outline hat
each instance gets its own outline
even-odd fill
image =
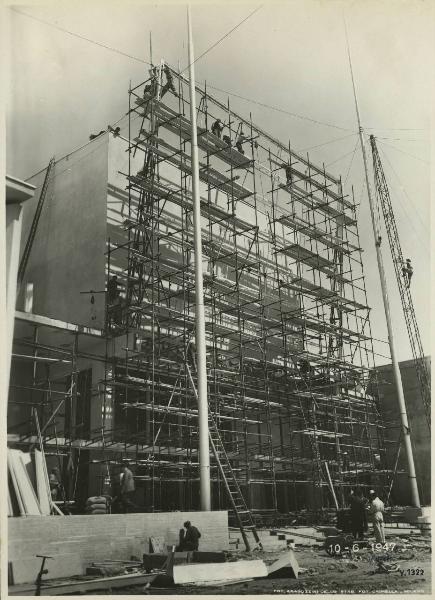
[[[372,488],[369,492],[369,494],[373,494],[374,496],[375,492]]]

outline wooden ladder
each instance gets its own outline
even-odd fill
[[[251,551],[251,546],[248,537],[249,531],[254,537],[255,542],[261,550],[262,545],[256,529],[256,525],[253,517],[246,503],[234,472],[215,421],[209,411],[208,421],[209,427],[209,437],[210,445],[225,487],[237,524],[239,528],[247,551]],[[192,387],[196,398],[198,399],[198,395],[196,387],[194,383],[190,367],[186,361],[186,366]]]
[[[53,157],[50,161],[48,166],[41,191],[29,233],[18,270],[18,284],[20,285],[24,279],[24,275],[28,262],[37,230],[48,188],[51,172],[55,163],[55,158]]]

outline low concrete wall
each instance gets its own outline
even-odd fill
[[[150,536],[162,536],[167,544],[177,544],[180,529],[186,520],[190,520],[201,531],[200,550],[216,551],[229,549],[228,514],[225,510],[211,512],[181,512],[70,516],[12,517],[8,519],[8,559],[12,566],[14,584],[31,582],[35,580],[42,560],[36,554],[53,556],[53,560],[47,560],[48,574],[43,577],[47,579],[82,574],[91,562],[106,559],[129,559],[133,554],[141,559],[144,552],[148,552]]]

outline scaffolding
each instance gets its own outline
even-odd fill
[[[392,471],[386,461],[384,426],[373,394],[374,352],[354,197],[345,193],[341,180],[263,130],[252,121],[197,86],[197,110],[209,407],[216,455],[211,459],[212,509],[233,509],[228,490],[234,479],[240,504],[258,519],[278,513],[343,506],[351,487],[385,485]],[[122,463],[134,464],[135,479],[143,497],[141,508],[148,511],[199,509],[198,422],[195,333],[195,292],[188,80],[163,62],[151,70],[150,78],[129,90],[128,137],[115,133],[127,151],[128,166],[119,165],[116,183],[108,181],[106,276],[106,290],[88,291],[91,305],[97,292],[105,296],[105,325],[103,331],[18,312],[13,361],[29,364],[27,379],[12,381],[9,404],[29,406],[28,419],[9,432],[9,445],[31,448],[39,440],[31,409],[36,408],[46,454],[59,462],[67,502],[87,493],[89,478],[99,477],[99,494],[107,491],[113,475]],[[215,457],[224,456],[228,479]],[[101,467],[99,472],[89,470],[90,465]]]
[[[385,471],[383,430],[377,406],[367,389],[374,356],[354,198],[344,193],[341,180],[279,141],[242,116],[197,85],[199,168],[200,180],[209,409],[249,509],[259,513],[332,506],[335,491],[342,502],[354,484],[374,485]],[[120,289],[116,298],[107,304],[105,402],[113,407],[116,428],[105,433],[105,447],[124,443],[128,460],[139,468],[146,486],[146,501],[151,510],[198,507],[198,417],[195,393],[195,302],[190,145],[191,129],[186,78],[163,62],[150,71],[150,78],[129,90],[128,171],[123,172],[127,193],[108,221],[107,282],[116,274]],[[211,463],[213,509],[229,507],[217,464]],[[122,355],[114,350],[119,339],[125,343]],[[224,126],[223,133],[212,125],[219,119]]]

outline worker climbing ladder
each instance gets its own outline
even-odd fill
[[[42,212],[48,189],[52,170],[55,164],[55,158],[53,157],[50,161],[47,169],[38,202],[29,233],[18,270],[18,284],[21,284],[24,278],[24,274],[26,269],[35,238],[40,218]]]
[[[249,531],[253,536],[258,547],[262,547],[254,519],[246,503],[235,475],[215,421],[209,412],[208,424],[209,422],[209,442],[221,476],[231,505],[247,551],[251,551],[251,546],[248,537]],[[189,365],[186,361],[186,367],[192,388],[196,398],[198,398],[197,391]]]
[[[431,420],[431,401],[430,378],[426,363],[418,325],[408,281],[403,277],[404,260],[391,200],[388,187],[374,136],[370,135],[370,139],[372,151],[376,193],[378,200],[381,204],[397,281],[407,329],[416,370],[419,381],[424,408],[429,428]]]

